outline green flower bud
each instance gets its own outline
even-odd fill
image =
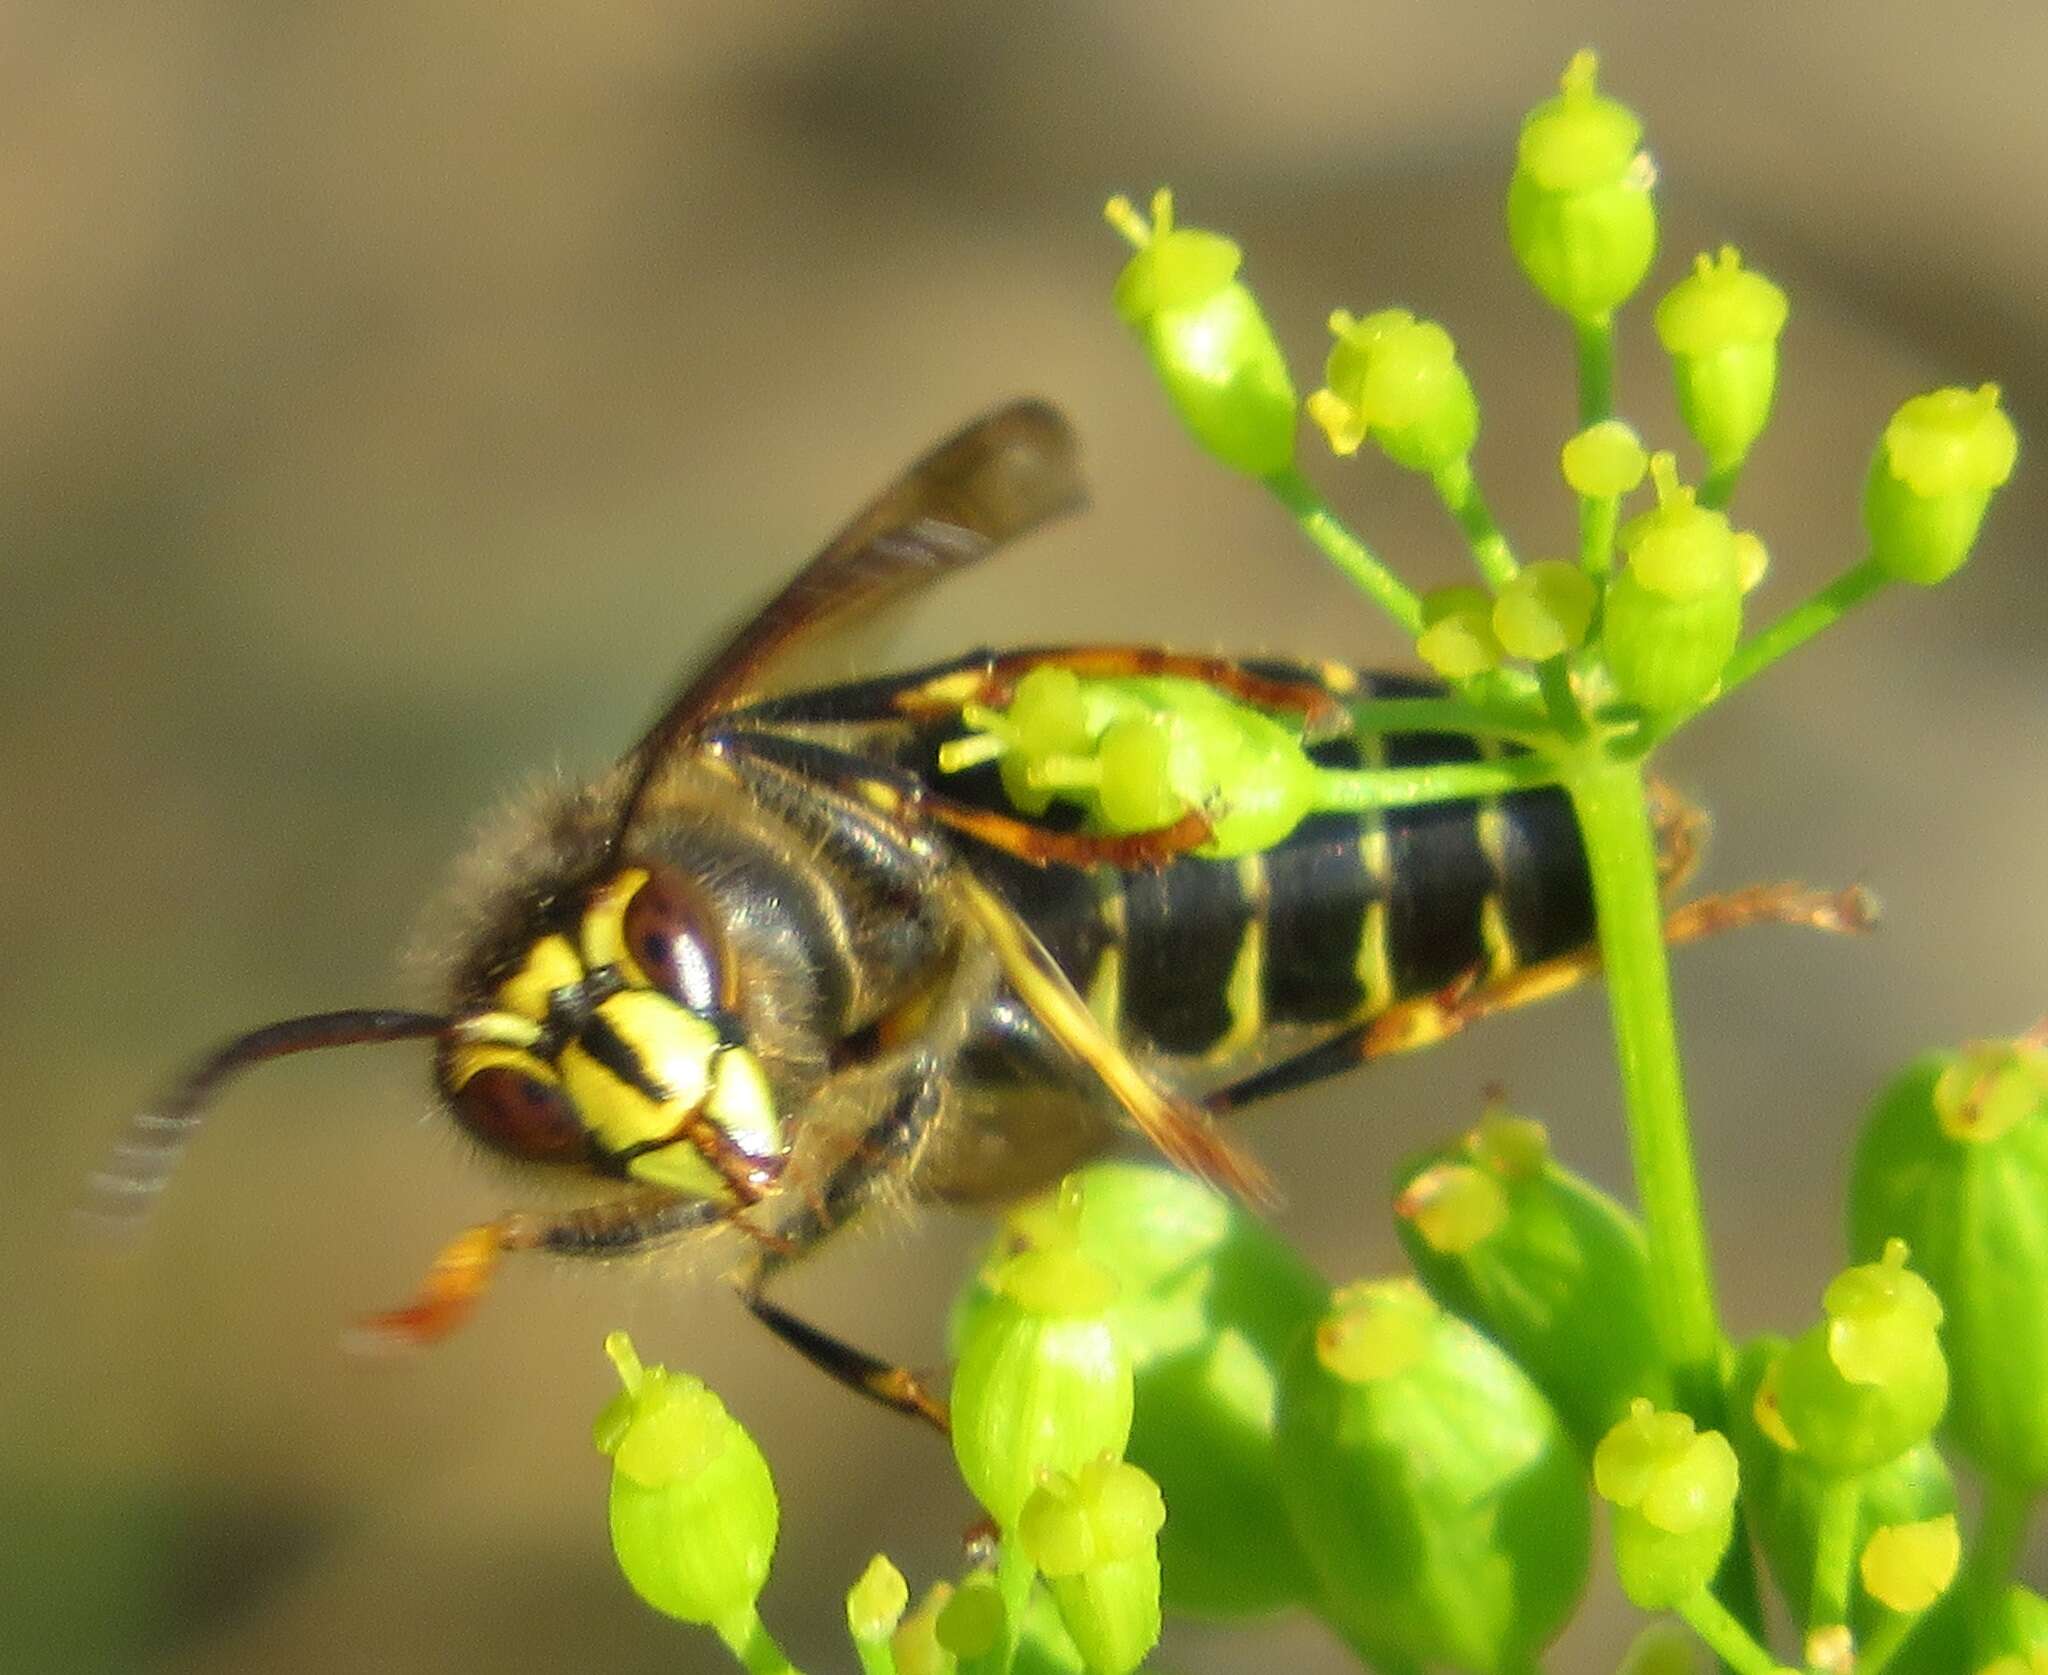
[[[904,1618],[891,1639],[890,1648],[898,1675],[954,1675],[958,1660],[938,1639],[938,1621],[955,1594],[951,1583],[939,1582],[933,1586],[910,1614]]]
[[[908,1586],[901,1572],[885,1555],[876,1554],[846,1596],[846,1611],[849,1633],[859,1647],[885,1647],[898,1628],[909,1603]]]
[[[1736,554],[1738,583],[1742,593],[1746,595],[1755,590],[1767,576],[1769,569],[1769,553],[1761,538],[1752,532],[1738,530],[1733,535]]]
[[[1026,1554],[1047,1579],[1066,1629],[1093,1675],[1128,1675],[1156,1645],[1161,1630],[1159,1532],[1166,1515],[1158,1485],[1138,1467],[1103,1457],[1071,1476],[1051,1474],[1026,1502],[1017,1530]]]
[[[1113,198],[1105,208],[1107,218],[1137,249],[1116,283],[1115,307],[1142,340],[1174,407],[1199,443],[1224,465],[1262,478],[1292,466],[1295,446],[1296,394],[1285,359],[1251,292],[1236,277],[1242,256],[1238,245],[1214,232],[1174,227],[1172,194],[1163,188],[1154,194],[1150,224],[1124,197]]]
[[[1661,505],[1624,526],[1619,540],[1628,562],[1608,590],[1601,641],[1611,673],[1624,696],[1650,710],[1668,713],[1695,707],[1714,692],[1739,637],[1741,617],[1741,557],[1725,516],[1696,505],[1692,491],[1677,484],[1671,456],[1659,453],[1650,463]]]
[[[1914,1615],[1927,1609],[1946,1591],[1956,1575],[1961,1559],[1961,1537],[1953,1512],[1925,1520],[1879,1526],[1861,1548],[1858,1571],[1867,1594],[1891,1611]]]
[[[1906,1267],[1905,1241],[1892,1239],[1879,1262],[1848,1269],[1829,1285],[1822,1302],[1828,1320],[1793,1341],[1778,1364],[1775,1385],[1777,1414],[1800,1453],[1824,1474],[1838,1477],[1864,1473],[1891,1460],[1932,1433],[1948,1398],[1948,1375],[1937,1335],[1943,1308],[1926,1281]]]
[[[1579,1455],[1538,1390],[1502,1352],[1464,1323],[1440,1311],[1411,1280],[1345,1288],[1315,1333],[1290,1352],[1281,1383],[1278,1429],[1282,1481],[1302,1549],[1321,1576],[1328,1618],[1368,1663],[1405,1667],[1446,1665],[1474,1673],[1525,1669],[1568,1617],[1586,1581],[1589,1516]]]
[[[1612,1199],[1529,1144],[1528,1131],[1541,1129],[1495,1114],[1463,1141],[1404,1173],[1395,1201],[1398,1231],[1416,1272],[1437,1301],[1481,1330],[1508,1352],[1551,1401],[1582,1448],[1590,1450],[1639,1396],[1667,1406],[1674,1399],[1655,1327],[1646,1245],[1639,1225]]]
[[[1947,1424],[1957,1446],[1990,1477],[2031,1493],[2048,1485],[2048,1334],[2048,1053],[2024,1039],[1928,1056],[1908,1069],[1876,1099],[1856,1150],[1849,1192],[1850,1249],[1861,1257],[1903,1237],[1946,1308],[1942,1337],[1953,1385]]]
[[[625,1333],[615,1331],[605,1342],[626,1389],[600,1415],[595,1428],[596,1444],[613,1459],[609,1520],[615,1554],[626,1579],[649,1605],[683,1621],[720,1627],[751,1608],[767,1579],[777,1536],[779,1508],[768,1466],[749,1435],[700,1381],[656,1367],[642,1368]]]
[[[1090,1675],[1089,1668],[1066,1628],[1049,1588],[1034,1588],[1031,1593],[1026,1607],[1012,1675]]]
[[[1625,1592],[1642,1610],[1672,1609],[1711,1583],[1732,1536],[1739,1473],[1734,1449],[1718,1431],[1696,1432],[1692,1420],[1682,1413],[1659,1411],[1644,1399],[1601,1442],[1593,1455],[1594,1484],[1601,1496],[1616,1505],[1613,1533],[1616,1566]]]
[[[1642,1630],[1631,1644],[1617,1668],[1616,1675],[1699,1675],[1699,1640],[1687,1629],[1677,1622],[1655,1622]]]
[[[1656,249],[1656,223],[1651,191],[1655,171],[1640,146],[1641,123],[1632,111],[1598,93],[1596,55],[1583,51],[1574,56],[1561,78],[1561,93],[1534,108],[1523,122],[1507,204],[1508,232],[1516,258],[1535,287],[1555,307],[1581,322],[1604,323],[1646,276]]]
[[[1575,564],[1562,560],[1539,560],[1522,569],[1506,586],[1493,606],[1492,623],[1496,638],[1509,655],[1539,662],[1574,649],[1583,641],[1591,622],[1596,598],[1593,582]]]
[[[986,1273],[994,1271],[1020,1243],[1069,1240],[1115,1275],[1120,1287],[1113,1325],[1135,1361],[1136,1403],[1127,1456],[1158,1482],[1173,1513],[1159,1539],[1165,1603],[1176,1609],[1212,1616],[1264,1615],[1312,1596],[1313,1574],[1296,1545],[1278,1485],[1273,1436],[1277,1370],[1289,1347],[1324,1312],[1328,1290],[1283,1240],[1231,1201],[1176,1169],[1112,1161],[1083,1169],[1060,1190],[1015,1212]],[[962,1296],[954,1337],[960,1342],[993,1295],[984,1283]]]
[[[1822,1503],[1830,1479],[1802,1454],[1785,1449],[1788,1433],[1776,1411],[1775,1369],[1787,1346],[1784,1339],[1764,1336],[1743,1348],[1731,1389],[1731,1435],[1740,1459],[1743,1500],[1765,1556],[1795,1620],[1809,1620]],[[1911,1524],[1954,1513],[1957,1503],[1956,1487],[1944,1459],[1931,1442],[1923,1441],[1858,1478],[1858,1518],[1854,1540],[1859,1551],[1880,1527]],[[1859,1642],[1875,1628],[1882,1615],[1868,1598],[1854,1601],[1850,1624]]]
[[[1417,641],[1417,652],[1437,673],[1450,680],[1466,680],[1499,667],[1505,653],[1493,630],[1493,598],[1482,589],[1474,586],[1454,586],[1436,589],[1423,598],[1424,628]]]
[[[1654,318],[1658,335],[1672,363],[1683,421],[1705,453],[1710,471],[1719,472],[1741,464],[1768,421],[1775,389],[1778,344],[1789,310],[1784,292],[1767,278],[1743,267],[1733,246],[1723,246],[1717,257],[1698,256],[1693,273],[1673,287],[1659,302]]]
[[[1563,444],[1562,469],[1566,482],[1576,494],[1589,499],[1617,499],[1637,488],[1648,468],[1648,456],[1632,427],[1617,419],[1606,419],[1586,428]]]
[[[939,1646],[958,1660],[982,1658],[1000,1643],[1007,1619],[1003,1600],[992,1578],[979,1574],[964,1581],[938,1611],[933,1630]]]
[[[1071,1471],[1102,1453],[1122,1454],[1131,1427],[1133,1390],[1131,1362],[1112,1326],[1110,1312],[1119,1290],[1113,1276],[1070,1244],[1056,1243],[1011,1257],[990,1280],[994,1295],[963,1337],[952,1389],[952,1437],[963,1480],[1002,1530],[1010,1531],[1033,1487],[1046,1471]]]
[[[1434,322],[1420,321],[1404,310],[1388,309],[1358,319],[1342,309],[1332,314],[1328,324],[1337,341],[1326,362],[1326,387],[1308,397],[1307,414],[1324,430],[1333,452],[1346,456],[1355,453],[1368,434],[1394,463],[1411,470],[1432,473],[1465,459],[1476,439],[1480,420],[1475,397],[1448,333]]]
[[[2027,1587],[2009,1587],[1994,1606],[1975,1627],[1974,1642],[1978,1658],[1984,1660],[1981,1675],[2048,1675],[2048,1600]]]
[[[1896,579],[1929,586],[1946,579],[1966,561],[1993,493],[2006,482],[2016,461],[2017,435],[2001,408],[1999,387],[1987,383],[1975,391],[1947,387],[1905,401],[1889,422],[1872,461],[1864,497],[1864,519],[1874,561]]]

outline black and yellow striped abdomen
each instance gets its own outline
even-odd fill
[[[1041,867],[978,850],[975,865],[1018,909],[1102,1019],[1131,1047],[1221,1064],[1255,1052],[1270,1028],[1353,1024],[1468,977],[1497,978],[1580,947],[1594,936],[1590,889],[1576,821],[1562,791],[1543,789],[1359,815],[1311,815],[1278,847],[1231,861],[1184,857],[1152,873]],[[1349,736],[1318,745],[1313,753],[1328,766],[1402,767],[1475,760],[1492,747],[1465,735],[1431,732]],[[946,776],[947,793],[995,808],[1008,807],[993,770]],[[1434,690],[1403,676],[1364,675],[1358,697],[1422,695]]]

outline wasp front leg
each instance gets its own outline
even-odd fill
[[[442,1340],[466,1322],[488,1288],[503,1257],[514,1252],[543,1251],[572,1256],[607,1257],[653,1248],[718,1223],[735,1212],[714,1200],[642,1192],[559,1213],[515,1212],[464,1231],[446,1244],[436,1256],[414,1298],[399,1308],[367,1317],[358,1323],[353,1342],[367,1349],[422,1347]]]

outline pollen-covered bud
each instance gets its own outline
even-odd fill
[[[1047,1580],[1067,1630],[1092,1675],[1128,1675],[1156,1645],[1161,1628],[1159,1533],[1166,1516],[1159,1486],[1137,1466],[1105,1457],[1085,1465],[1073,1475],[1052,1474],[1036,1489],[1021,1514],[1017,1533],[1026,1553]]]
[[[1336,341],[1325,366],[1326,387],[1308,397],[1307,414],[1323,429],[1334,453],[1349,456],[1369,436],[1394,463],[1410,470],[1435,473],[1466,458],[1475,442],[1480,424],[1476,400],[1449,334],[1435,322],[1419,321],[1405,310],[1388,308],[1359,319],[1340,309],[1328,321]]]
[[[1858,1570],[1866,1592],[1889,1610],[1914,1615],[1927,1609],[1946,1591],[1960,1566],[1961,1538],[1953,1512],[1925,1520],[1879,1526],[1862,1546]]]
[[[1809,1619],[1822,1509],[1832,1479],[1799,1453],[1784,1446],[1789,1436],[1777,1411],[1776,1367],[1787,1345],[1784,1339],[1766,1335],[1743,1347],[1731,1388],[1731,1435],[1740,1458],[1743,1502],[1764,1554],[1796,1620]],[[1924,1440],[1856,1479],[1858,1507],[1853,1545],[1860,1550],[1881,1527],[1920,1523],[1954,1513],[1958,1502],[1954,1480],[1937,1447]],[[1867,1597],[1852,1601],[1850,1626],[1860,1642],[1877,1626],[1878,1615]]]
[[[1689,709],[1703,701],[1716,689],[1739,636],[1741,616],[1741,558],[1724,515],[1697,505],[1692,490],[1678,485],[1671,456],[1659,453],[1650,463],[1661,505],[1626,524],[1619,537],[1628,565],[1612,582],[1607,595],[1602,642],[1608,665],[1622,694],[1650,711],[1667,712]]]
[[[1891,1239],[1903,1237],[1946,1310],[1941,1330],[1952,1384],[1947,1426],[1953,1440],[1986,1474],[2015,1489],[2035,1493],[2048,1485],[2048,1260],[2048,1051],[2031,1036],[1930,1055],[1910,1067],[1876,1099],[1856,1150],[1849,1194],[1851,1249],[1860,1257],[1883,1250]]]
[[[1295,1542],[1278,1483],[1273,1439],[1277,1370],[1289,1347],[1324,1312],[1328,1288],[1263,1222],[1181,1170],[1130,1162],[1107,1162],[1078,1171],[1056,1192],[1014,1211],[986,1273],[994,1273],[1017,1246],[1069,1239],[1118,1278],[1115,1330],[1134,1360],[1137,1403],[1126,1456],[1157,1481],[1172,1512],[1159,1539],[1166,1605],[1210,1616],[1262,1615],[1311,1598],[1314,1578]],[[984,1279],[956,1305],[955,1341],[963,1341],[993,1297]]]
[[[1419,1277],[1439,1302],[1501,1344],[1545,1393],[1583,1448],[1592,1448],[1638,1396],[1668,1405],[1673,1399],[1652,1311],[1647,1250],[1640,1227],[1616,1201],[1552,1160],[1538,1125],[1493,1112],[1472,1134],[1405,1173],[1395,1200],[1398,1231]]]
[[[1493,629],[1493,598],[1482,588],[1461,585],[1436,589],[1422,599],[1424,627],[1415,645],[1419,656],[1438,674],[1449,680],[1466,680],[1498,668],[1506,654]]]
[[[952,1389],[952,1433],[955,1455],[966,1484],[1002,1530],[1009,1531],[1034,1486],[1046,1471],[1070,1471],[1103,1453],[1121,1455],[1130,1432],[1133,1394],[1131,1362],[1110,1321],[1119,1286],[1111,1274],[1069,1242],[1058,1241],[1011,1256],[991,1277],[989,1303],[977,1311],[963,1337]]]
[[[1596,597],[1592,581],[1578,566],[1565,560],[1547,559],[1529,564],[1507,583],[1493,607],[1492,623],[1497,640],[1509,655],[1540,662],[1576,649],[1583,640],[1592,620]]]
[[[1711,473],[1739,466],[1768,421],[1774,396],[1779,342],[1789,309],[1785,293],[1769,279],[1743,266],[1733,246],[1723,246],[1717,256],[1699,255],[1693,272],[1662,297],[1654,314],[1657,334],[1672,362],[1681,416],[1703,450]]]
[[[1632,427],[1620,419],[1606,419],[1581,430],[1563,445],[1561,456],[1562,475],[1573,492],[1588,499],[1617,499],[1638,487],[1648,470],[1649,457]]]
[[[1154,195],[1150,223],[1125,197],[1112,198],[1104,211],[1111,224],[1137,248],[1115,285],[1116,311],[1141,338],[1175,409],[1200,444],[1223,464],[1260,478],[1291,467],[1295,455],[1296,393],[1285,359],[1253,295],[1237,277],[1243,254],[1237,244],[1216,232],[1174,226],[1172,193],[1163,187]]]
[[[1827,1321],[1794,1340],[1778,1363],[1773,1385],[1777,1415],[1798,1451],[1825,1475],[1840,1477],[1866,1473],[1931,1435],[1947,1401],[1949,1379],[1938,1336],[1943,1307],[1927,1282],[1906,1266],[1909,1251],[1903,1240],[1892,1239],[1880,1261],[1851,1268],[1832,1281],[1822,1299]]]
[[[1698,1432],[1688,1415],[1658,1410],[1642,1399],[1600,1442],[1593,1459],[1594,1484],[1600,1495],[1616,1506],[1613,1533],[1616,1566],[1626,1594],[1641,1609],[1655,1611],[1675,1608],[1711,1582],[1732,1536],[1739,1473],[1734,1450],[1719,1431]]]
[[[1586,1578],[1589,1515],[1579,1454],[1541,1393],[1503,1352],[1463,1322],[1442,1312],[1413,1281],[1398,1280],[1341,1289],[1319,1327],[1292,1350],[1281,1381],[1279,1420],[1280,1474],[1301,1547],[1323,1581],[1325,1615],[1367,1663],[1403,1668],[1444,1665],[1478,1673],[1525,1669],[1571,1614]]]
[[[1507,203],[1508,233],[1516,258],[1536,288],[1552,305],[1582,323],[1604,323],[1646,276],[1656,249],[1656,217],[1651,192],[1655,172],[1640,145],[1642,124],[1633,111],[1598,92],[1596,55],[1586,50],[1575,55],[1561,77],[1560,93],[1535,107],[1523,121]]]
[[[625,1333],[614,1332],[605,1341],[625,1388],[599,1415],[593,1438],[613,1462],[609,1520],[615,1555],[628,1581],[649,1605],[681,1620],[724,1628],[751,1609],[768,1577],[778,1530],[779,1508],[769,1469],[756,1444],[711,1391],[693,1377],[641,1366]]]
[[[1999,387],[1988,383],[1973,391],[1947,387],[1906,400],[1888,423],[1872,461],[1864,497],[1864,519],[1874,561],[1893,578],[1930,586],[1947,578],[1967,560],[1992,494],[2008,480],[2016,460],[2018,436],[1999,404]]]

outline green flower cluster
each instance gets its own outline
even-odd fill
[[[1877,1098],[1857,1146],[1848,1204],[1850,1260],[1798,1331],[1732,1343],[1716,1307],[1665,968],[1663,887],[1645,759],[1673,730],[1893,581],[1938,583],[1964,563],[2017,448],[1994,387],[1944,389],[1906,400],[1878,438],[1863,495],[1866,555],[1755,632],[1743,618],[1771,563],[1726,510],[1774,406],[1786,297],[1729,249],[1700,257],[1655,308],[1698,481],[1612,412],[1614,316],[1647,279],[1658,251],[1653,175],[1636,115],[1603,93],[1584,53],[1524,124],[1505,206],[1510,247],[1541,299],[1567,317],[1577,348],[1580,428],[1556,452],[1580,522],[1577,554],[1523,563],[1477,486],[1480,404],[1445,328],[1399,308],[1335,313],[1323,385],[1304,401],[1229,238],[1177,224],[1170,193],[1107,211],[1134,248],[1114,298],[1188,430],[1215,459],[1269,487],[1312,541],[1391,617],[1442,682],[1433,695],[1352,703],[1357,732],[1458,731],[1487,741],[1478,761],[1414,770],[1327,768],[1303,712],[1191,674],[1095,676],[1039,667],[999,706],[968,706],[941,771],[995,762],[1012,803],[1033,818],[1062,802],[1097,832],[1146,833],[1202,816],[1211,857],[1264,850],[1317,810],[1361,812],[1559,785],[1577,813],[1594,894],[1635,1178],[1628,1203],[1558,1163],[1542,1128],[1501,1108],[1399,1171],[1388,1205],[1412,1272],[1333,1288],[1263,1222],[1171,1169],[1102,1162],[1011,1214],[954,1311],[952,1433],[957,1469],[996,1531],[986,1553],[921,1596],[881,1557],[847,1594],[847,1626],[866,1675],[1125,1675],[1150,1657],[1168,1610],[1233,1620],[1312,1612],[1371,1669],[1529,1675],[1586,1590],[1595,1499],[1605,1500],[1618,1581],[1641,1609],[1672,1615],[1739,1675],[1787,1675],[1767,1641],[1758,1555],[1800,1634],[1800,1668],[1865,1675],[2023,1675],[2048,1669],[2048,1603],[2011,1579],[2036,1498],[2048,1484],[2048,1033],[1924,1058]],[[711,1627],[750,1671],[790,1668],[756,1613],[778,1528],[775,1492],[758,1449],[701,1384],[640,1363],[614,1339],[624,1389],[597,1425],[613,1467],[613,1540],[628,1581],[661,1611]],[[1433,482],[1479,579],[1417,593],[1339,520],[1303,475],[1296,445],[1304,412],[1340,457],[1372,448]],[[1692,1644],[1655,1625],[1627,1658],[1634,1675],[1687,1668]],[[1965,1541],[1951,1455],[1982,1481],[1984,1510]]]

